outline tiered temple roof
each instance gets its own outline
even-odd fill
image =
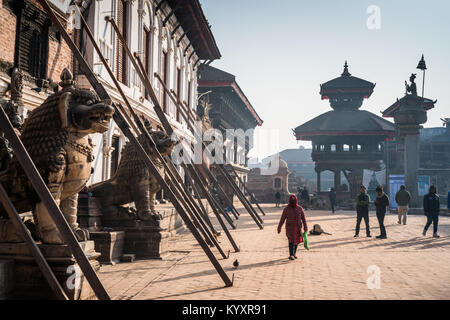
[[[202,65],[200,72],[200,78],[198,82],[199,87],[200,91],[206,91],[212,89],[216,89],[220,88],[228,91],[230,95],[234,96],[240,103],[243,112],[249,114],[251,118],[253,118],[255,125],[262,126],[263,120],[259,116],[246,96],[238,84],[234,75],[208,65]]]
[[[322,99],[330,100],[330,105],[333,110],[323,114],[299,126],[295,129],[295,133],[297,140],[311,140],[315,136],[359,136],[363,135],[382,136],[388,139],[394,138],[395,132],[394,125],[390,122],[370,112],[363,110],[359,110],[362,104],[363,100],[369,98],[373,92],[375,84],[370,82],[353,76],[349,73],[347,62],[345,62],[344,71],[339,77],[322,84],[320,92]]]
[[[201,7],[200,0],[167,0],[168,3],[175,12],[174,14],[181,23],[183,30],[187,31],[187,36],[192,43],[196,53],[200,59],[211,60],[220,59],[221,55],[207,20]]]

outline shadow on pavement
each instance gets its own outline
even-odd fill
[[[223,268],[226,272],[233,272],[241,270],[269,266],[279,265],[286,264],[290,262],[287,258],[282,258],[258,263],[248,264],[242,264],[242,261],[240,261],[241,265],[236,269],[230,266]],[[198,277],[212,275],[218,273],[214,270],[207,270],[209,271],[204,271],[193,273],[191,273],[176,277],[172,278],[166,278],[158,280],[153,283],[163,282],[174,281],[182,279],[194,277]],[[230,258],[229,263],[230,265],[233,263]],[[181,263],[179,265],[181,266],[185,263]]]

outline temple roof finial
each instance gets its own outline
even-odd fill
[[[426,64],[424,59],[424,55],[422,54],[421,60],[419,62],[417,68],[418,69],[423,70],[421,71],[427,70]]]
[[[343,76],[351,76],[351,75],[348,70],[348,64],[346,59],[344,66],[344,70],[342,74],[340,75]]]

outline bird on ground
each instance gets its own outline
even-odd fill
[[[239,265],[239,263],[237,259],[233,262],[233,265],[236,269]]]

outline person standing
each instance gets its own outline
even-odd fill
[[[301,193],[301,201],[302,205],[305,210],[308,210],[308,207],[310,198],[308,189],[307,189],[305,185]]]
[[[370,231],[369,220],[369,209],[370,197],[366,192],[366,188],[363,184],[360,188],[360,193],[356,196],[355,200],[356,202],[357,220],[354,237],[358,237],[359,235],[361,221],[363,218],[365,223],[366,229],[366,235],[367,237],[371,237]]]
[[[433,238],[437,238],[441,237],[437,234],[438,229],[438,225],[440,209],[440,201],[439,197],[436,193],[436,187],[432,185],[429,189],[429,193],[423,197],[423,206],[425,214],[427,218],[427,222],[424,228],[423,232],[423,236],[426,236],[427,231],[431,224],[433,224]]]
[[[279,191],[278,190],[275,194],[275,202],[277,208],[278,206],[279,208],[280,204],[281,195]]]
[[[450,210],[450,191],[448,191],[447,202],[447,209]]]
[[[406,188],[403,184],[400,188],[400,190],[396,193],[395,198],[396,203],[397,201],[398,207],[398,224],[402,224],[402,216],[403,218],[403,224],[406,225],[408,209],[408,207],[411,197],[410,193],[406,190]]]
[[[332,213],[335,213],[336,194],[335,190],[333,189],[335,188],[331,188],[329,194],[329,198],[331,206]]]
[[[381,239],[385,239],[387,238],[386,231],[384,224],[384,220],[386,212],[387,207],[389,207],[390,203],[389,198],[384,192],[382,186],[379,185],[376,189],[376,193],[377,195],[375,201],[374,199],[374,203],[376,207],[376,213],[377,219],[379,223],[380,229],[380,235],[375,238]]]
[[[298,205],[298,199],[294,194],[290,195],[288,205],[284,208],[277,230],[278,234],[280,234],[283,225],[286,221],[286,235],[288,239],[289,245],[289,259],[292,260],[297,259],[296,253],[298,245],[301,241],[302,233],[302,229],[307,233],[308,229],[304,211],[302,207]]]

